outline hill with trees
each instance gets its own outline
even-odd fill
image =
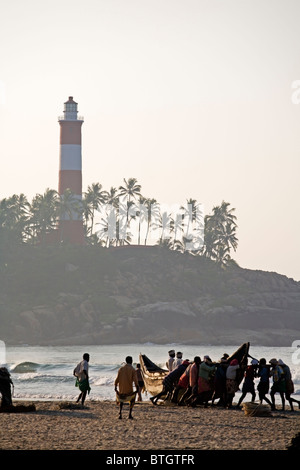
[[[300,283],[279,274],[240,268],[230,255],[236,250],[238,241],[236,236],[237,224],[233,209],[224,201],[204,217],[195,200],[189,198],[176,214],[164,213],[156,200],[142,197],[140,185],[132,177],[117,189],[104,192],[100,184],[92,185],[84,195],[82,206],[86,236],[86,246],[73,246],[66,243],[46,244],[47,234],[56,229],[61,211],[66,211],[67,201],[73,212],[75,203],[71,194],[62,201],[54,190],[47,190],[44,195],[37,195],[30,204],[24,195],[14,196],[0,201],[0,293],[1,339],[8,344],[98,344],[154,342],[159,343],[180,342],[194,344],[239,344],[246,341],[262,345],[289,345],[300,336]],[[150,235],[155,232],[156,242],[150,245]],[[114,213],[114,225],[109,219],[112,209]]]

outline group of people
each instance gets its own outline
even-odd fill
[[[150,398],[153,404],[157,404],[158,399],[168,399],[179,405],[186,405],[194,407],[201,403],[207,406],[210,400],[214,405],[215,400],[219,398],[218,405],[232,409],[234,396],[239,389],[239,385],[243,380],[241,394],[236,406],[237,410],[248,393],[250,393],[254,403],[256,397],[255,384],[255,378],[259,379],[257,389],[260,402],[266,401],[275,411],[275,394],[279,393],[281,398],[283,411],[285,407],[285,399],[289,402],[291,411],[295,410],[292,404],[297,403],[300,409],[300,402],[290,396],[295,392],[290,369],[281,359],[271,359],[268,365],[265,358],[258,360],[252,358],[251,364],[244,366],[236,358],[228,362],[229,354],[224,354],[220,361],[215,363],[207,355],[201,360],[199,356],[195,356],[193,361],[183,360],[181,352],[175,354],[175,350],[170,350],[168,360],[166,364],[169,371],[163,381],[163,387],[160,393]],[[266,397],[270,390],[270,400]],[[270,380],[274,381],[270,389]]]
[[[210,400],[212,404],[218,399],[218,405],[228,408],[232,408],[235,394],[239,389],[239,385],[243,381],[241,392],[236,408],[239,408],[246,395],[250,392],[252,403],[256,399],[255,378],[259,379],[257,389],[260,402],[266,401],[275,411],[275,394],[280,393],[283,411],[286,399],[289,403],[291,411],[295,410],[292,404],[297,403],[300,409],[300,401],[290,397],[295,391],[290,369],[281,359],[271,359],[268,364],[265,358],[258,360],[252,358],[250,365],[240,364],[237,358],[229,361],[229,355],[225,353],[219,362],[213,362],[209,356],[205,355],[202,361],[199,356],[195,356],[193,362],[182,358],[182,353],[171,349],[166,365],[169,372],[164,378],[161,392],[149,399],[155,406],[159,399],[169,400],[174,403],[194,407],[198,404],[203,404],[207,407]],[[129,419],[132,419],[132,410],[137,397],[141,402],[144,384],[139,363],[134,369],[132,356],[127,356],[124,363],[118,371],[114,384],[118,403],[120,404],[119,415],[120,420],[122,416],[123,403],[129,402]],[[82,360],[73,371],[76,378],[76,385],[81,390],[76,402],[80,401],[83,407],[87,395],[90,391],[88,370],[89,366],[89,354],[85,353]],[[270,390],[270,382],[271,378],[273,382]],[[270,400],[266,395],[270,392]],[[137,390],[132,390],[134,385]]]
[[[283,411],[285,408],[286,399],[289,403],[291,411],[294,411],[293,403],[297,403],[300,410],[300,401],[290,396],[294,393],[294,386],[291,373],[289,366],[280,359],[272,358],[267,365],[266,358],[263,358],[258,361],[254,359],[251,361],[251,365],[247,366],[244,375],[244,380],[242,388],[242,393],[237,404],[238,409],[248,392],[252,395],[251,401],[254,402],[256,396],[254,379],[258,378],[259,382],[257,386],[258,395],[260,403],[264,401],[270,405],[272,410],[276,410],[275,403],[275,397],[276,393],[280,394]],[[270,392],[270,400],[266,395]],[[270,389],[270,380],[272,380],[272,385]]]
[[[179,405],[188,405],[194,407],[199,403],[203,403],[207,406],[208,401],[219,398],[223,405],[231,406],[232,400],[236,390],[237,379],[237,369],[239,369],[238,361],[235,358],[228,366],[227,362],[228,354],[224,354],[219,363],[217,364],[212,361],[208,355],[205,355],[202,362],[200,356],[195,356],[191,363],[188,359],[182,360],[182,352],[175,354],[175,350],[170,350],[168,360],[166,364],[169,372],[163,380],[163,387],[160,393],[150,398],[153,404],[157,404],[159,399],[168,399]]]

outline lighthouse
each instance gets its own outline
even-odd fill
[[[64,104],[64,115],[59,117],[58,120],[60,127],[60,144],[59,167],[59,179],[58,190],[62,204],[62,208],[59,223],[60,240],[75,244],[84,244],[84,232],[82,214],[82,210],[80,210],[80,206],[82,199],[82,161],[81,138],[81,129],[83,122],[83,118],[78,116],[77,103],[74,101],[72,95]]]

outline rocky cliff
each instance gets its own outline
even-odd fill
[[[39,260],[38,269],[36,263],[27,259],[25,264],[10,277],[10,282],[15,285],[15,295],[2,291],[0,307],[5,312],[1,338],[8,343],[49,344],[87,344],[138,343],[150,342],[159,343],[221,344],[236,345],[248,340],[253,344],[290,346],[294,340],[300,339],[300,283],[279,274],[245,269],[233,266],[224,271],[207,259],[177,253],[156,247],[125,247],[111,250],[76,253],[68,252],[68,256],[61,256],[49,261],[45,255]],[[9,302],[11,313],[7,312]],[[12,284],[8,290],[13,292]]]

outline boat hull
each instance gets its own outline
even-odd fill
[[[139,358],[141,367],[141,372],[143,377],[144,383],[144,387],[147,392],[152,395],[155,395],[162,391],[163,385],[163,378],[170,372],[166,369],[163,369],[155,364],[145,355],[140,354]]]

